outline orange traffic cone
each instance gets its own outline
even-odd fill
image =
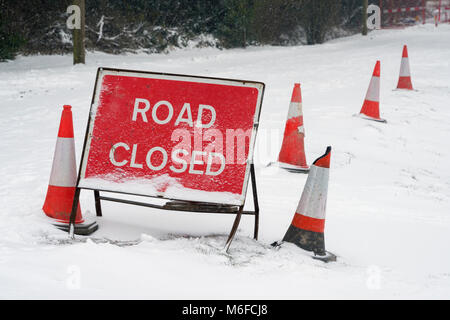
[[[71,106],[64,105],[54,154],[53,163],[47,193],[43,209],[46,215],[56,220],[55,225],[60,229],[68,231],[71,212],[77,177],[76,166],[74,138]],[[98,225],[94,222],[89,224],[85,224],[81,212],[80,206],[78,206],[75,222],[75,234],[89,234],[98,229]]]
[[[299,83],[295,83],[289,108],[287,120],[285,126],[283,141],[278,160],[279,166],[293,172],[300,172],[305,173],[309,171],[309,169],[306,160],[304,145],[304,139],[305,135],[303,119],[302,104],[301,89]]]
[[[379,107],[380,85],[380,61],[377,61],[374,69],[373,73],[363,105],[359,115],[363,118],[380,122],[386,122],[385,119],[380,118]]]
[[[317,159],[315,161],[311,167],[303,192],[293,219],[282,241],[284,241],[292,243],[307,251],[312,251],[314,254],[313,258],[327,262],[336,260],[336,256],[330,253],[325,250],[324,232],[329,172],[331,152],[331,147],[327,147],[325,154]]]
[[[413,88],[411,78],[409,60],[407,48],[407,45],[404,45],[402,55],[400,70],[399,79],[397,87],[397,89],[413,90]]]

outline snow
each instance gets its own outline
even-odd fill
[[[72,66],[71,55],[20,57],[14,61],[0,64],[0,177],[0,298],[156,298],[161,299],[194,298],[271,298],[275,299],[330,298],[383,299],[450,298],[450,152],[448,146],[450,138],[450,41],[450,26],[428,24],[401,30],[385,30],[334,40],[321,45],[289,47],[254,47],[222,51],[213,48],[178,50],[169,54],[108,55],[103,53],[87,53],[87,65]],[[71,242],[65,233],[54,228],[42,211],[52,160],[62,105],[69,104],[73,107],[77,161],[81,151],[96,72],[98,66],[265,81],[266,87],[255,155],[257,179],[261,213],[259,242],[252,240],[253,217],[243,217],[236,237],[227,254],[222,250],[234,216],[170,212],[103,201],[103,217],[97,220],[101,228],[88,239],[80,236]],[[326,248],[338,256],[338,262],[324,264],[290,243],[277,250],[269,244],[282,238],[293,218],[307,175],[287,172],[275,166],[265,167],[268,162],[276,160],[294,81],[302,84],[307,160],[310,165],[331,144],[332,150],[325,233]],[[387,119],[388,123],[379,123],[351,116],[360,110],[375,62],[381,59],[381,117]],[[396,91],[403,43],[408,45],[413,85],[417,91]],[[84,190],[80,193],[84,217],[94,218],[93,192]],[[247,196],[247,206],[252,206],[250,191]]]

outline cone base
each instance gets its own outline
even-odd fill
[[[330,262],[334,262],[337,261],[337,256],[330,252],[326,251],[324,256],[317,255],[313,255],[312,258],[316,260],[320,260],[326,263]]]
[[[298,248],[301,250],[307,255],[312,257],[313,259],[323,261],[324,263],[333,262],[337,261],[337,256],[331,252],[325,251],[323,255],[318,255],[313,252],[305,250],[301,248]],[[282,241],[277,241],[271,244],[271,246],[275,248],[279,248],[283,243]]]
[[[278,161],[277,163],[279,167],[286,170],[290,172],[297,173],[308,173],[310,169],[308,166],[298,166]]]
[[[95,222],[87,223],[75,224],[74,233],[77,235],[89,235],[96,231],[99,227],[97,223],[98,222],[93,221]],[[68,223],[54,223],[54,226],[63,231],[69,232],[69,228],[70,224]]]
[[[413,89],[415,88],[411,89],[397,88],[391,90],[394,91],[408,91],[419,92],[419,90],[417,89]]]
[[[356,115],[354,115],[363,119],[370,120],[383,123],[387,123],[387,120],[382,118],[374,118],[366,115],[362,113]]]

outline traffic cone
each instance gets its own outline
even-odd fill
[[[385,119],[380,118],[379,109],[380,84],[380,61],[377,61],[372,76],[366,95],[362,108],[359,115],[363,118],[380,122],[386,122]]]
[[[295,83],[289,108],[287,120],[285,126],[283,141],[278,160],[279,166],[293,172],[300,172],[305,173],[309,171],[309,169],[306,160],[304,145],[304,139],[305,135],[303,119],[302,104],[301,89],[299,83]]]
[[[313,258],[327,262],[336,260],[336,255],[325,251],[324,232],[328,184],[331,152],[330,145],[326,150],[325,154],[317,159],[315,161],[311,167],[303,192],[293,219],[282,241],[284,241],[292,243],[307,251],[312,251],[314,254]]]
[[[64,105],[54,154],[53,163],[48,188],[43,210],[47,216],[56,220],[55,225],[60,229],[68,231],[70,218],[77,178],[74,139],[71,105]],[[97,230],[98,226],[95,222],[86,224],[82,216],[80,206],[78,205],[75,223],[75,233],[84,235],[89,234]]]
[[[411,78],[409,60],[407,48],[407,45],[404,45],[402,55],[400,70],[399,79],[397,87],[397,89],[413,90],[413,88]]]

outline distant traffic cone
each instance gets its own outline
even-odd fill
[[[400,70],[399,79],[397,87],[397,89],[413,90],[413,88],[411,78],[409,60],[407,48],[407,45],[404,45],[402,55]]]
[[[46,197],[43,209],[46,215],[56,220],[55,226],[63,230],[68,230],[76,183],[77,178],[73,127],[71,106],[64,105],[55,149],[52,168]],[[98,228],[97,223],[84,224],[84,220],[82,216],[80,206],[78,205],[75,223],[75,234],[90,234]]]
[[[302,100],[300,84],[299,83],[295,83],[289,108],[287,120],[285,126],[283,141],[278,160],[280,167],[284,168],[290,171],[297,172],[301,172],[305,173],[309,171],[309,168],[306,161],[304,142],[305,133],[304,128],[302,106]]]
[[[377,61],[372,76],[366,95],[362,108],[359,115],[363,118],[380,122],[386,122],[385,119],[380,118],[379,108],[380,86],[380,61]]]
[[[283,239],[283,241],[292,243],[307,251],[312,251],[314,254],[313,258],[327,262],[336,260],[336,256],[330,253],[325,250],[324,232],[329,174],[331,151],[331,147],[327,147],[325,154],[317,159],[315,161],[311,167],[303,192],[293,219]]]

